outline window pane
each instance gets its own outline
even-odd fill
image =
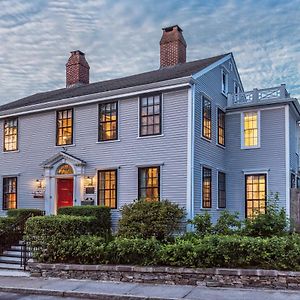
[[[4,144],[3,142],[5,152],[10,151],[14,151],[18,150],[18,122],[17,118],[13,119],[10,119],[4,120]]]
[[[73,143],[73,110],[71,109],[67,109],[69,110],[65,110],[59,111],[57,113],[57,120],[56,124],[57,128],[56,130],[57,134],[56,143],[58,145],[69,145]]]
[[[140,136],[155,135],[161,134],[161,98],[160,94],[155,96],[150,96],[141,98],[140,103]]]
[[[210,139],[211,139],[211,103],[208,99],[204,97],[203,99],[202,112],[202,134],[205,138]]]
[[[211,208],[211,186],[212,181],[211,174],[211,169],[203,167],[202,178],[202,204],[203,208]]]
[[[15,177],[6,177],[4,178],[3,179],[3,209],[5,210],[12,209],[16,209],[17,207],[17,178]]]
[[[247,113],[244,113],[244,146],[249,147],[253,147],[258,146],[258,116],[257,112],[251,112]]]
[[[111,208],[117,208],[117,170],[108,170],[106,171],[98,171],[98,204],[107,206]]]
[[[225,146],[225,113],[220,109],[218,109],[218,144]]]
[[[118,114],[117,110],[118,108],[118,103],[116,102],[111,102],[113,103],[108,103],[100,104],[99,107],[99,141],[116,140],[118,137]]]
[[[139,196],[140,199],[144,198],[148,201],[159,201],[160,196],[159,192],[160,188],[160,168],[158,167],[151,167],[147,168],[139,168],[139,188],[138,192]]]
[[[218,207],[221,208],[226,208],[226,177],[225,173],[221,172],[219,172],[218,175]]]

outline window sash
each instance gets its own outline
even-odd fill
[[[227,94],[228,92],[228,73],[224,70],[222,68],[222,79],[221,77],[222,83],[222,93]]]
[[[202,110],[202,136],[210,140],[211,140],[211,101],[205,97],[203,97]]]
[[[104,103],[99,105],[99,134],[98,141],[118,140],[118,103],[119,102],[115,101],[114,102],[110,102]]]
[[[59,146],[68,145],[72,145],[73,143],[73,109],[65,109],[67,110],[63,110],[57,111],[56,132],[56,145]]]
[[[139,168],[138,171],[138,198],[140,199],[144,199],[147,201],[159,201],[160,199],[160,167],[155,166],[153,167]]]
[[[205,208],[211,208],[212,206],[212,170],[208,168],[204,167],[203,166],[202,175],[202,207]]]
[[[225,114],[222,110],[218,108],[218,144],[224,146],[225,146]]]
[[[139,104],[140,112],[139,120],[140,130],[140,136],[160,135],[162,131],[162,99],[161,95],[152,95],[144,96],[140,97],[140,106]]]
[[[115,209],[117,208],[117,170],[101,170],[99,171],[98,172],[98,205],[102,205]]]
[[[3,148],[4,152],[7,152],[14,151],[18,150],[18,119],[16,118],[12,118],[14,119],[8,119],[4,120],[3,133]]]
[[[218,208],[226,208],[226,174],[223,172],[218,172]]]
[[[247,112],[243,113],[243,144],[245,148],[258,147],[259,145],[259,116],[258,112]]]
[[[245,212],[246,218],[252,218],[256,216],[257,214],[266,212],[266,205],[267,187],[266,178],[267,180],[266,174],[252,174],[250,175],[245,175],[245,195],[246,203],[245,208],[246,206]]]
[[[3,180],[3,210],[16,209],[17,207],[17,177],[4,177]]]

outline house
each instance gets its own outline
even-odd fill
[[[36,94],[0,106],[0,136],[2,148],[0,155],[0,185],[1,195],[0,210],[3,215],[7,209],[22,208],[37,208],[45,210],[47,214],[55,214],[58,207],[90,204],[111,206],[114,225],[121,214],[119,208],[137,198],[144,197],[150,200],[169,199],[186,209],[188,218],[207,210],[216,220],[221,210],[238,211],[243,218],[252,217],[256,212],[265,212],[267,194],[279,192],[280,205],[290,214],[291,200],[290,189],[297,186],[298,179],[299,157],[298,145],[300,110],[298,100],[290,97],[284,85],[245,93],[232,52],[186,63],[186,44],[181,28],[177,25],[164,28],[160,44],[160,69],[122,78],[93,83],[89,83],[89,65],[82,51],[73,51],[66,65],[66,88]]]

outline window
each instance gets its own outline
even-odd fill
[[[98,171],[98,205],[102,205],[115,209],[117,208],[117,170],[105,170],[103,171]]]
[[[218,108],[218,144],[224,146],[225,146],[225,114],[222,110]]]
[[[3,180],[3,210],[16,209],[17,207],[17,178],[15,177],[4,177]]]
[[[218,172],[218,208],[226,208],[226,174],[222,172]]]
[[[222,75],[222,93],[226,95],[227,97],[228,89],[228,74],[223,68],[221,73]]]
[[[114,140],[118,139],[118,103],[116,102],[112,102],[110,103],[104,103],[99,105],[99,141],[103,141]]]
[[[245,176],[246,182],[246,217],[248,218],[252,218],[261,213],[265,213],[266,209],[266,174],[256,174],[254,175],[247,175]]]
[[[234,82],[234,94],[238,94],[240,91],[238,83],[235,81]]]
[[[204,167],[203,166],[202,183],[202,204],[203,208],[211,208],[212,204],[212,173],[211,169]]]
[[[148,201],[159,201],[160,197],[160,167],[147,167],[145,168],[139,168],[139,172],[138,177],[139,177],[138,184],[138,195],[139,199],[145,199]]]
[[[206,139],[211,139],[211,102],[207,98],[203,97],[202,110],[202,133],[203,137],[208,138]]]
[[[57,168],[56,174],[59,175],[68,175],[73,174],[73,170],[71,166],[68,164],[65,163],[61,165]]]
[[[57,128],[56,145],[58,146],[69,145],[73,144],[73,109],[69,109],[65,110],[57,111]]]
[[[257,112],[246,112],[242,114],[243,118],[242,119],[243,125],[242,123],[243,129],[243,138],[242,136],[243,142],[243,147],[248,148],[255,147],[259,147],[259,113]]]
[[[152,95],[154,96],[150,96],[142,97],[140,99],[140,136],[144,136],[157,135],[161,134],[161,95]]]
[[[8,119],[4,120],[4,150],[5,152],[14,151],[18,150],[18,119],[16,118],[12,118],[14,119]]]

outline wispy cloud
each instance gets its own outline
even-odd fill
[[[291,94],[300,98],[300,15],[299,10],[300,0],[281,1],[229,0],[200,1],[196,0],[176,1],[124,0],[120,1],[98,0],[48,0],[25,1],[17,0],[1,0],[0,21],[0,104],[9,101],[38,92],[63,87],[65,83],[65,64],[71,50],[79,49],[85,52],[91,68],[91,81],[97,81],[158,68],[159,54],[158,42],[161,36],[160,28],[167,25],[178,24],[184,29],[184,34],[188,44],[188,59],[192,60],[232,51],[237,62],[240,73],[246,89],[265,87],[286,83]]]

